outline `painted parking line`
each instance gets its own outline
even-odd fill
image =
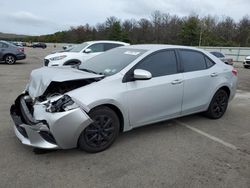
[[[195,132],[208,138],[213,141],[218,143],[233,150],[238,150],[238,148],[232,144],[224,141],[223,140],[209,134],[194,127],[180,121],[176,120],[175,121],[176,123],[181,125]]]
[[[246,133],[240,136],[241,137],[243,137],[250,136],[250,132],[249,132],[247,133]]]

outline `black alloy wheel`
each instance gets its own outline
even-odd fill
[[[86,127],[80,136],[78,144],[80,148],[81,149],[85,151],[93,153],[102,151],[106,149],[110,146],[111,146],[117,137],[119,133],[120,125],[119,119],[114,111],[107,107],[101,107],[95,109],[88,114],[93,121],[94,122],[87,127]]]
[[[229,97],[226,91],[221,89],[216,92],[211,102],[207,111],[206,110],[206,114],[209,118],[214,119],[218,119],[223,116],[227,108],[228,104],[228,99]]]

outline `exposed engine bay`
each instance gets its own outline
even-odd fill
[[[31,74],[29,83],[26,89],[32,99],[35,99],[41,102],[46,100],[49,98],[58,96],[70,91],[90,84],[101,80],[105,77],[104,75],[100,75],[84,71],[71,68],[64,67],[58,68],[52,68],[44,67],[39,69],[33,70]]]
[[[61,82],[54,82],[56,81],[51,82],[49,86],[47,87],[46,91],[42,95],[37,98],[37,100],[41,102],[47,100],[47,99],[52,97],[59,96],[65,93],[78,88],[91,84],[91,83],[99,81],[102,78],[90,78],[92,79],[77,80]]]

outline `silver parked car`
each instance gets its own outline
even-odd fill
[[[209,118],[216,119],[222,117],[226,110],[228,103],[234,96],[236,91],[237,71],[231,66],[225,64],[208,52],[194,48],[189,47],[166,45],[135,45],[116,48],[88,60],[79,70],[65,67],[45,67],[35,70],[31,74],[30,81],[24,93],[19,96],[11,107],[11,115],[15,123],[14,129],[17,136],[23,144],[39,148],[53,149],[57,148],[66,149],[78,147],[88,152],[99,152],[106,149],[113,143],[120,132],[127,131],[140,126],[204,111]]]

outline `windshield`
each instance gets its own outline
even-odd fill
[[[86,42],[84,42],[84,43],[73,46],[73,48],[68,51],[70,52],[79,52],[87,46],[90,44]]]
[[[85,71],[94,72],[98,74],[102,74],[106,76],[110,76],[115,74],[119,72],[128,65],[140,56],[146,52],[146,50],[136,49],[118,48],[116,48],[94,57],[86,61],[82,64],[80,65],[79,69]]]
[[[224,56],[222,53],[218,52],[210,52],[210,53],[219,58],[223,58]]]

